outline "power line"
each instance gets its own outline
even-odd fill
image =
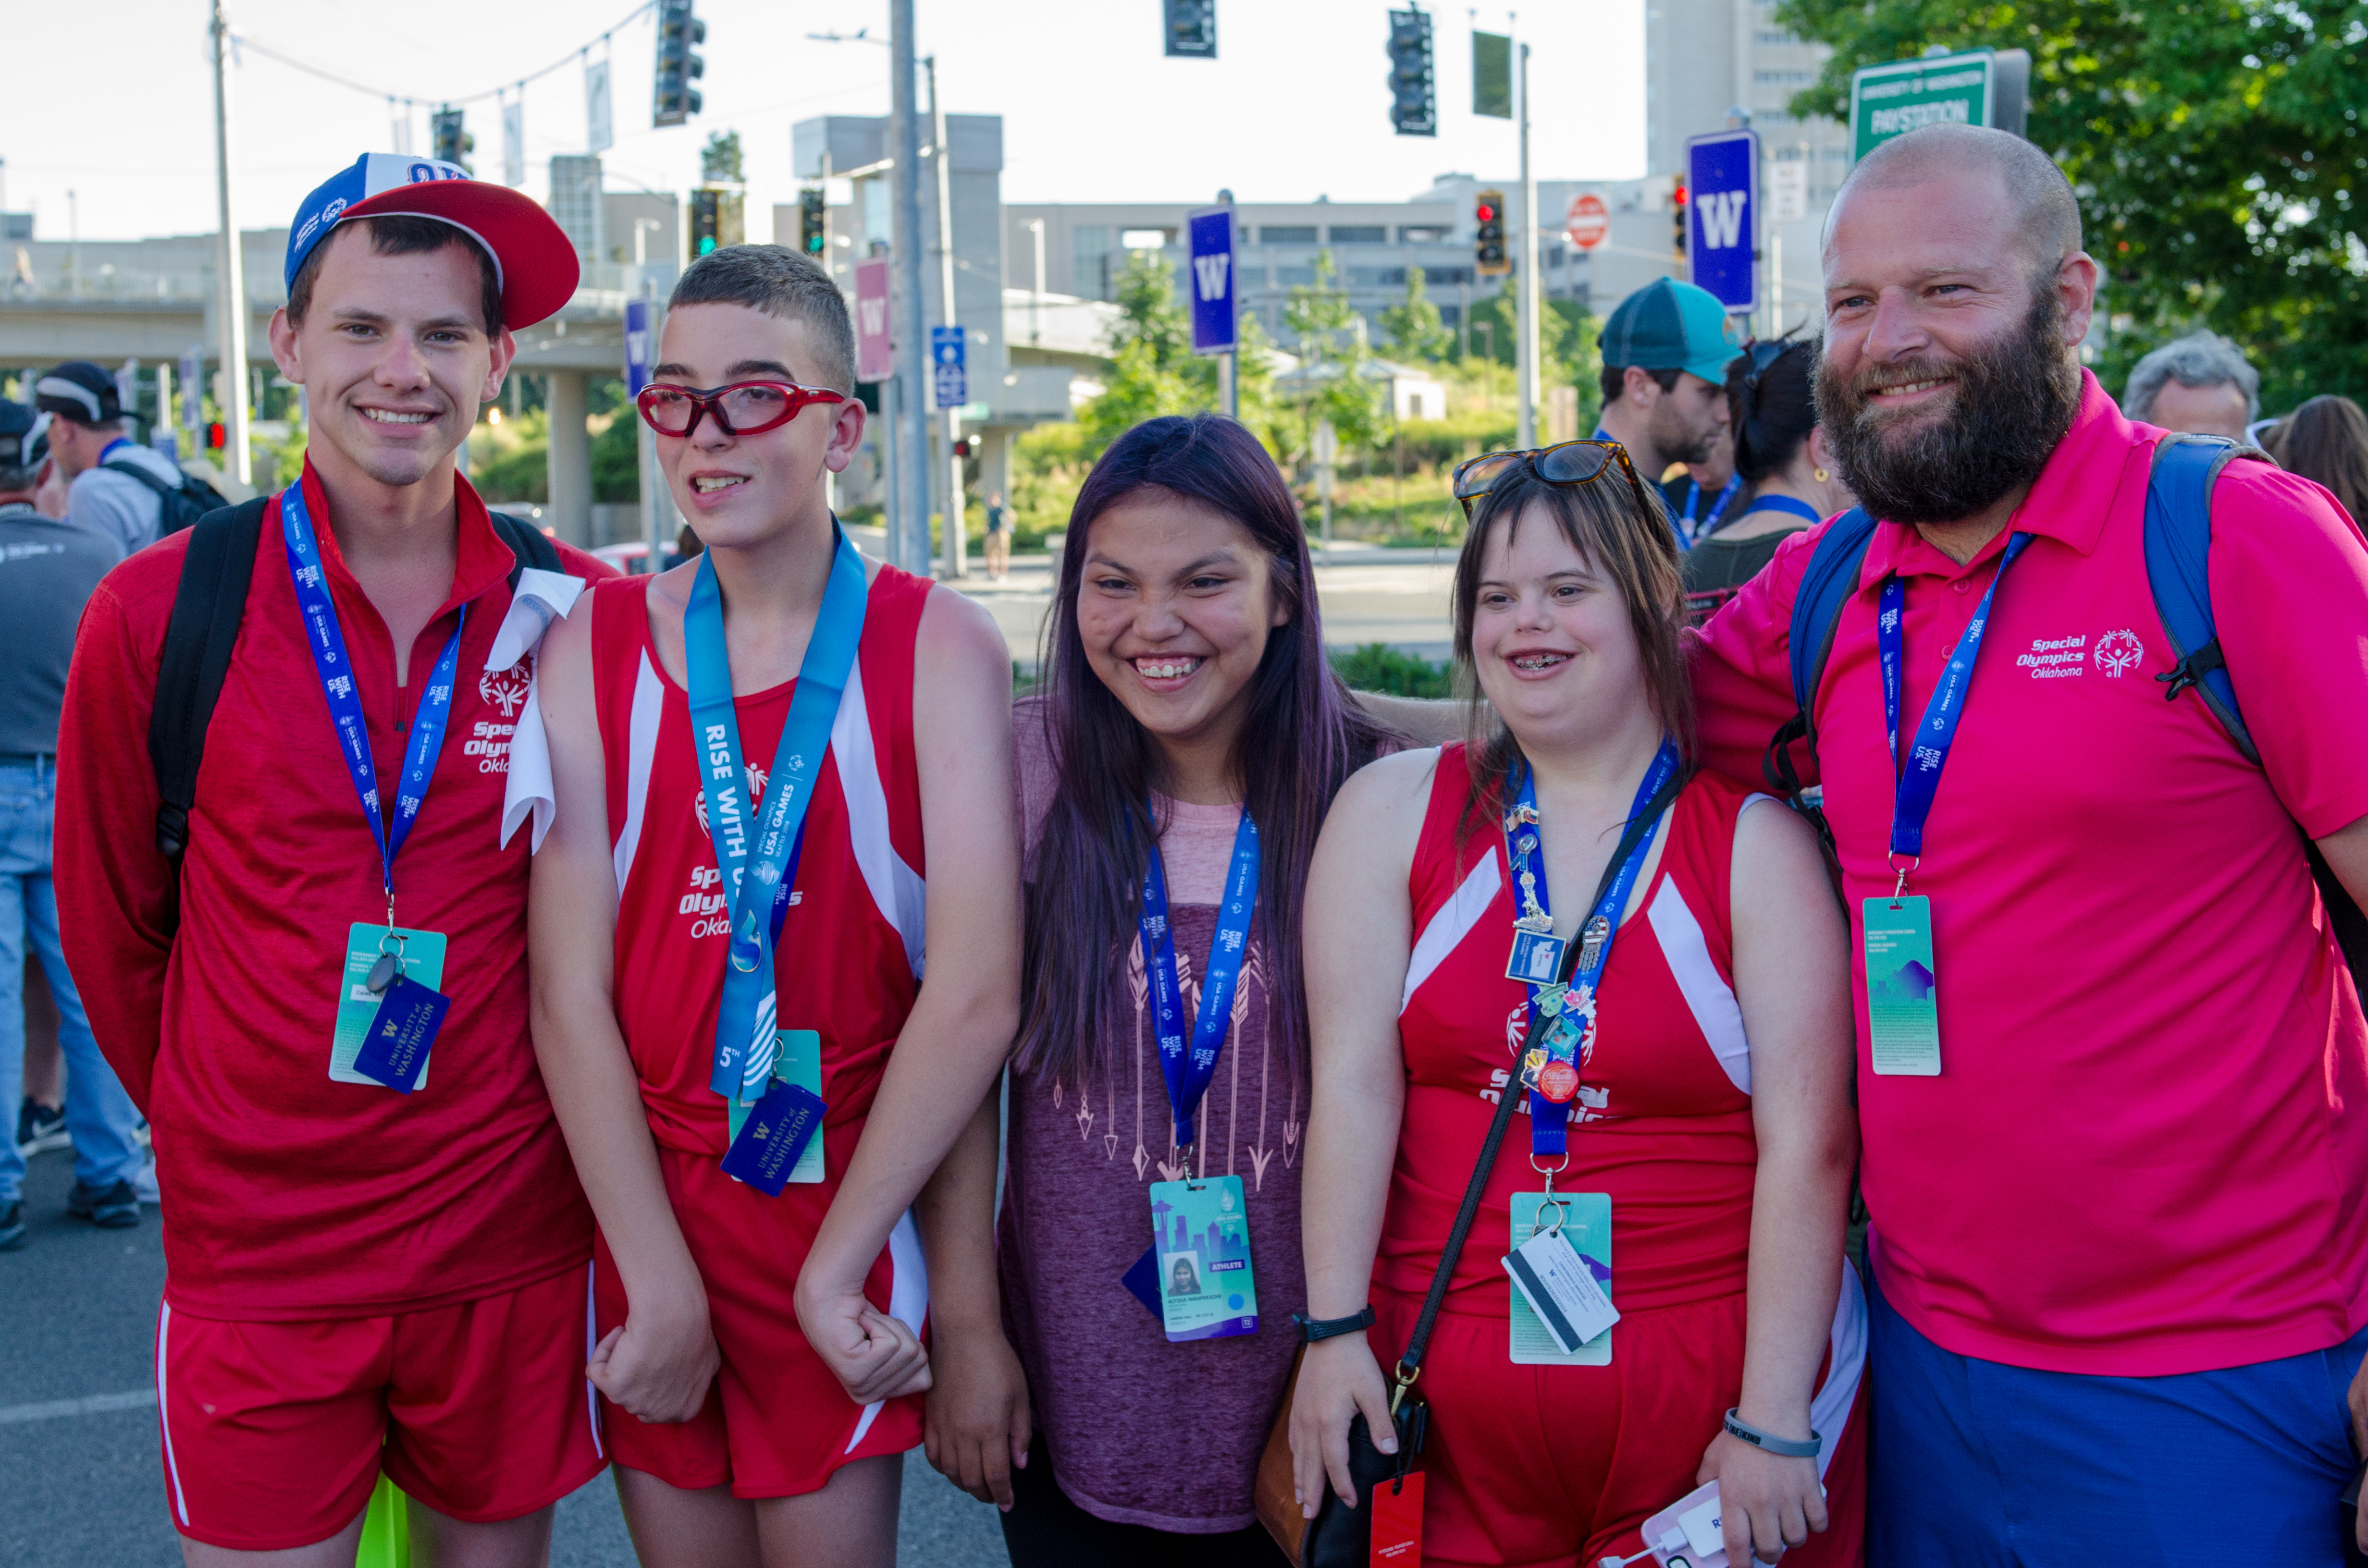
[[[248,34],[232,35],[240,48],[249,50],[295,70],[370,97],[413,105],[426,104],[456,107],[501,97],[506,93],[552,74],[583,58],[595,42],[606,42],[612,34],[655,8],[655,0],[644,0],[609,28],[541,69],[473,94],[463,96],[416,95],[393,92],[363,83],[279,51]]]

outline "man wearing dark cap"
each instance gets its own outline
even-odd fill
[[[1628,296],[1613,311],[1600,336],[1602,410],[1594,437],[1622,443],[1640,477],[1658,494],[1658,483],[1673,464],[1708,463],[1730,419],[1725,390],[1726,369],[1741,349],[1737,329],[1717,299],[1694,285],[1663,278]]]
[[[182,484],[185,477],[171,460],[131,440],[113,375],[93,363],[71,360],[46,372],[36,382],[37,408],[53,416],[48,438],[61,472],[70,483],[67,521],[113,541],[121,555],[131,555],[157,540],[163,513],[163,494],[129,470],[138,470],[174,488]]]
[[[108,1229],[137,1225],[139,1215],[133,1180],[143,1160],[133,1135],[138,1115],[96,1044],[60,946],[57,901],[51,881],[51,819],[57,784],[56,754],[60,710],[81,608],[119,557],[113,544],[35,510],[31,498],[47,455],[45,428],[55,423],[16,403],[0,403],[0,626],[7,627],[10,656],[0,664],[0,1107],[16,1107],[21,1094],[26,1028],[22,983],[29,957],[37,958],[58,1008],[60,1042],[69,1063],[65,1119],[74,1151],[76,1180],[68,1200],[68,1211]],[[25,1160],[15,1140],[0,1139],[0,1252],[23,1246],[28,1234],[20,1202]]]
[[[530,199],[439,162],[371,153],[316,189],[290,223],[287,302],[269,328],[275,361],[309,398],[309,446],[300,483],[174,535],[111,573],[85,612],[62,723],[58,854],[68,949],[103,1049],[154,1125],[165,1199],[167,1280],[155,1352],[165,1500],[190,1562],[352,1563],[367,1503],[381,1472],[404,1491],[426,1561],[529,1568],[548,1559],[551,1507],[606,1465],[585,1381],[591,1222],[538,1070],[528,1028],[525,936],[529,844],[502,831],[513,736],[532,708],[533,647],[598,565],[563,550],[564,572],[517,569],[544,548],[496,523],[455,464],[456,450],[512,363],[513,334],[564,306],[578,278],[573,244]],[[185,565],[236,525],[255,550],[234,644],[209,725],[178,867],[156,846],[161,787],[147,746],[162,656]]]

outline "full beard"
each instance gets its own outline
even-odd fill
[[[1820,360],[1816,383],[1816,406],[1841,477],[1872,516],[1913,526],[1947,524],[1979,514],[2036,478],[2068,429],[2078,407],[2082,385],[2078,361],[2061,337],[2062,307],[2053,289],[2042,286],[2021,326],[1961,360],[1922,358],[1865,369],[1846,378],[1827,360]],[[1897,420],[1871,403],[1871,393],[1883,388],[1946,376],[1954,378],[1953,394],[1937,420],[1919,411]],[[1918,421],[1904,431],[1891,426]]]

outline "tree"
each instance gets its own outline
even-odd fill
[[[737,184],[744,182],[741,139],[735,130],[712,133],[700,154],[702,180]]]
[[[1577,389],[1580,423],[1589,430],[1600,402],[1600,346],[1596,322],[1581,301],[1543,299],[1540,324],[1540,387],[1545,390],[1572,385]],[[1490,324],[1490,331],[1474,335],[1474,354],[1509,367],[1517,362],[1517,304],[1509,289],[1475,302],[1472,312],[1474,324]]]
[[[1119,319],[1113,325],[1109,345],[1115,363],[1102,392],[1079,413],[1090,449],[1098,453],[1130,427],[1148,418],[1212,409],[1217,405],[1217,379],[1214,360],[1192,353],[1190,320],[1177,292],[1172,267],[1160,251],[1131,251],[1116,287]]]
[[[1406,292],[1400,303],[1383,308],[1380,322],[1395,354],[1411,361],[1436,363],[1447,358],[1455,337],[1444,325],[1438,307],[1428,298],[1424,270],[1418,267],[1407,267]]]
[[[2096,369],[2116,390],[2135,358],[2167,338],[2205,324],[2236,338],[2262,369],[2264,406],[2281,409],[2317,392],[2368,393],[2368,136],[2361,124],[2368,55],[2368,3],[2301,6],[2291,0],[2187,0],[2177,6],[2136,6],[2099,0],[1784,0],[1778,17],[1797,33],[1835,46],[1819,85],[1793,99],[1793,113],[1846,117],[1850,74],[1860,66],[1918,54],[1927,46],[2027,48],[2033,62],[2028,135],[2062,165],[2081,200],[2088,249],[2107,273],[2100,307],[2114,328]]]
[[[1293,286],[1284,308],[1285,322],[1294,335],[1293,350],[1300,358],[1300,403],[1306,429],[1300,434],[1303,442],[1319,423],[1329,421],[1342,447],[1372,446],[1381,439],[1387,424],[1378,386],[1363,373],[1371,357],[1363,319],[1350,305],[1345,291],[1335,285],[1336,271],[1329,251],[1316,255],[1314,284]]]

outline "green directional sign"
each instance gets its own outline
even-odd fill
[[[1886,141],[1930,124],[1951,123],[1994,127],[2022,134],[2026,124],[2029,69],[2028,51],[1987,50],[1906,60],[1861,68],[1852,74],[1851,121],[1854,161]]]

